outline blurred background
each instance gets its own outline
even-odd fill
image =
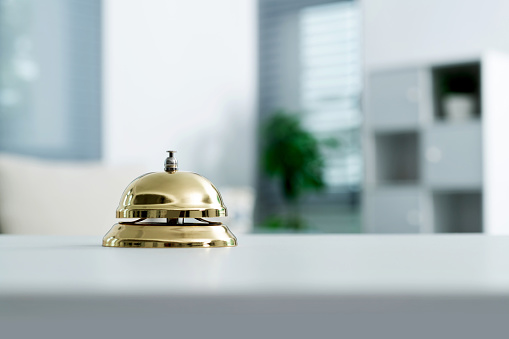
[[[509,144],[509,94],[509,2],[502,0],[361,0],[357,1],[293,0],[0,0],[0,232],[18,234],[105,234],[115,221],[115,210],[122,191],[134,178],[148,171],[162,171],[167,149],[177,149],[180,169],[196,172],[210,179],[222,194],[230,214],[227,223],[234,232],[333,233],[445,233],[454,232],[509,233],[509,218],[504,212],[506,193],[509,189],[509,156],[504,147]]]

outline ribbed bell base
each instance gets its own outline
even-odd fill
[[[169,225],[161,223],[133,223],[124,222],[115,224],[103,239],[103,246],[108,247],[130,247],[153,248],[178,247],[198,247],[202,248],[217,247],[232,247],[237,246],[237,239],[231,232],[226,225],[220,224],[209,225],[199,224],[191,224]]]

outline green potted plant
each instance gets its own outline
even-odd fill
[[[264,172],[278,181],[287,209],[286,217],[271,217],[264,224],[268,227],[284,227],[297,230],[303,229],[305,225],[299,213],[299,201],[304,192],[322,189],[325,185],[323,180],[324,160],[320,150],[320,143],[315,136],[303,128],[299,114],[279,110],[272,114],[263,124],[261,132],[262,143],[261,162]],[[327,144],[331,146],[335,144],[334,140],[328,140]]]

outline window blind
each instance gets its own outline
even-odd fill
[[[322,148],[326,158],[325,181],[330,190],[340,190],[346,187],[359,186],[362,179],[360,137],[361,114],[359,105],[361,89],[361,68],[359,11],[357,2],[340,2],[335,3],[304,7],[300,12],[300,100],[302,109],[306,113],[304,117],[305,126],[320,139],[333,138],[339,141],[339,147],[336,149]]]

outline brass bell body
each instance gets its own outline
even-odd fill
[[[165,172],[150,173],[140,176],[130,183],[123,193],[118,207],[116,211],[116,218],[139,219],[135,221],[119,222],[113,226],[103,239],[103,246],[112,247],[227,247],[237,246],[237,240],[225,224],[207,221],[202,218],[227,216],[227,210],[219,192],[209,180],[195,173],[178,171],[177,163],[172,150],[170,156],[165,160]],[[185,222],[185,218],[196,218],[198,222]],[[143,220],[161,218],[162,222]]]

